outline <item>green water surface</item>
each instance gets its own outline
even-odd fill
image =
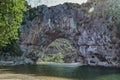
[[[82,66],[78,65],[80,64],[59,64],[53,63],[50,63],[46,64],[32,65],[28,65],[24,66],[26,65],[11,67],[0,67],[0,80],[3,80],[7,78],[8,79],[14,80],[18,78],[20,78],[17,80],[120,80],[120,69],[112,68],[98,67]],[[13,74],[12,75],[12,76],[9,75]],[[16,75],[17,74],[19,75]],[[33,78],[30,78],[31,77]]]

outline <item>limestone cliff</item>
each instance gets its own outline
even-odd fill
[[[83,64],[97,65],[108,66],[120,66],[120,37],[118,34],[118,28],[115,24],[112,16],[110,17],[107,16],[107,9],[106,11],[104,2],[100,3],[90,2],[83,4],[82,5],[70,3],[66,3],[62,5],[52,6],[54,7],[48,7],[44,5],[40,6],[31,9],[25,13],[22,25],[23,26],[19,31],[20,38],[19,40],[19,44],[21,48],[26,54],[30,54],[32,52],[38,50],[36,51],[42,52],[50,43],[56,39],[61,38],[65,38],[71,41],[73,46],[77,49],[78,55],[83,61]]]

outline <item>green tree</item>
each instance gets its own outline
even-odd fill
[[[22,23],[23,12],[26,11],[25,2],[25,0],[0,0],[0,46],[4,46],[9,43],[10,43],[10,40],[17,39],[18,37],[18,29],[20,26],[21,21]]]

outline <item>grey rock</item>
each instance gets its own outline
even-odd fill
[[[19,30],[23,30],[18,34],[20,34],[20,38],[19,40],[20,44],[19,44],[22,50],[26,50],[25,53],[27,55],[31,54],[32,56],[31,52],[36,51],[36,50],[42,52],[50,43],[56,39],[61,38],[65,38],[74,43],[72,43],[78,51],[78,55],[80,55],[84,58],[82,58],[86,65],[87,64],[91,65],[110,66],[120,66],[120,58],[117,57],[120,56],[120,36],[117,35],[118,31],[115,24],[111,23],[106,17],[106,13],[104,9],[101,7],[105,7],[105,5],[104,4],[100,4],[101,2],[96,3],[92,2],[89,2],[81,5],[69,3],[66,3],[62,5],[52,6],[54,7],[48,7],[44,5],[38,7],[32,10],[35,11],[32,13],[38,13],[31,23],[27,23],[32,20],[29,20],[30,14],[33,12],[30,12],[30,10],[26,12],[27,16],[23,16],[26,24]],[[91,6],[94,6],[94,8],[93,12],[89,13]],[[39,57],[39,55],[37,56],[34,55],[33,57],[35,58]],[[107,57],[109,56],[111,57],[110,61]],[[103,59],[103,58],[106,60],[102,61],[100,59],[100,58]],[[115,57],[117,59],[114,61]],[[95,63],[90,63],[93,62]],[[99,58],[98,56],[99,54]]]

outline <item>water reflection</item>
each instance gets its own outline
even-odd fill
[[[74,79],[83,80],[120,80],[120,69],[111,68],[97,67],[81,66],[74,64],[76,65],[62,64],[40,64],[38,65],[28,65],[24,66],[8,67],[0,67],[0,74],[8,73],[21,74],[28,75],[30,74],[34,76],[34,77],[36,76],[40,77],[39,76],[59,77],[57,78],[63,77],[61,78],[66,78],[74,80]]]

